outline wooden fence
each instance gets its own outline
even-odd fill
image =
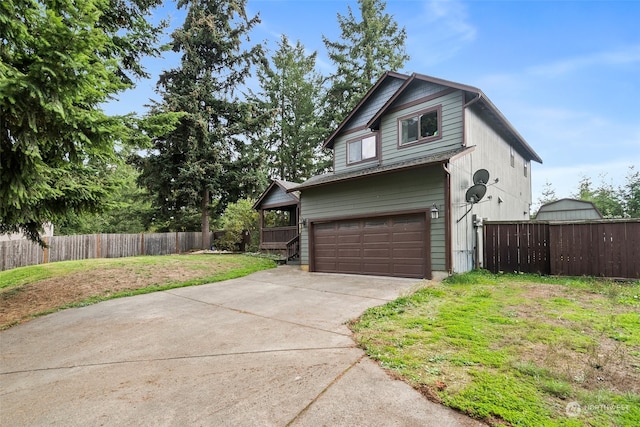
[[[58,261],[77,260],[95,258],[114,258],[145,255],[158,255],[177,254],[202,248],[202,232],[174,232],[172,233],[123,234],[99,234],[89,235],[55,236],[47,238],[48,247],[44,249],[28,240],[13,240],[0,242],[0,271],[6,270],[18,267]],[[219,233],[212,233],[210,237],[212,243]]]
[[[640,279],[640,218],[631,220],[605,220],[573,222],[484,222],[484,267],[493,272],[515,272],[534,273],[567,276],[586,276]]]

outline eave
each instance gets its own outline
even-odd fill
[[[301,191],[322,186],[330,185],[375,176],[421,167],[447,163],[452,158],[462,155],[468,151],[472,151],[474,147],[461,147],[456,149],[430,155],[402,162],[381,166],[377,166],[369,168],[346,172],[338,174],[332,173],[316,176],[293,188],[287,191]]]

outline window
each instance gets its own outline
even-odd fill
[[[348,157],[347,163],[350,164],[376,158],[377,157],[376,142],[376,135],[372,135],[361,139],[352,141],[347,143]]]
[[[526,160],[524,163],[524,177],[528,177],[528,163]]]
[[[515,155],[513,147],[510,147],[510,163],[511,167],[515,167]]]
[[[399,119],[399,146],[408,145],[414,143],[425,142],[439,138],[441,134],[440,128],[441,124],[440,118],[441,114],[441,107],[439,106],[436,108],[420,112],[412,116],[409,116]]]

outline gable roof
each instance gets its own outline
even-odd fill
[[[291,204],[299,203],[300,199],[300,192],[291,189],[301,184],[277,179],[273,179],[272,182],[253,205],[253,209],[256,210],[260,208],[263,202],[272,191],[281,191],[287,196],[291,199]]]
[[[385,80],[392,78],[405,80],[404,82],[376,113],[367,122],[366,127],[373,129],[378,129],[382,116],[386,113],[398,98],[416,82],[423,81],[466,92],[467,96],[473,99],[465,104],[465,108],[475,104],[480,108],[485,116],[506,138],[524,157],[542,164],[542,160],[526,141],[499,110],[480,89],[470,86],[438,78],[416,73],[409,75],[387,72],[380,78],[361,100],[354,109],[343,121],[324,143],[323,148],[332,148],[337,137],[356,113],[369,99],[375,93]]]
[[[357,179],[374,175],[379,175],[419,167],[441,164],[458,155],[464,155],[466,151],[471,151],[475,147],[461,147],[456,149],[438,153],[401,162],[380,166],[373,167],[340,173],[329,173],[312,177],[303,183],[294,187],[296,191],[316,187],[332,184],[339,182]]]
[[[403,74],[387,71],[378,80],[368,91],[354,108],[332,133],[323,144],[323,148],[333,148],[335,138],[337,137],[358,111],[382,85],[387,79],[396,79],[405,80],[409,78],[409,76]]]

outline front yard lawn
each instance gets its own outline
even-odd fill
[[[35,317],[70,307],[76,307],[115,298],[164,290],[174,288],[215,282],[244,276],[260,270],[275,267],[273,260],[243,255],[205,255],[186,254],[182,255],[152,256],[100,259],[59,262],[18,268],[0,272],[0,330],[7,328]]]
[[[640,426],[640,282],[624,283],[586,279],[550,278],[528,275],[495,275],[482,271],[453,276],[441,283],[428,283],[413,294],[368,311],[351,325],[359,345],[385,368],[414,386],[427,397],[494,425],[623,426]]]

